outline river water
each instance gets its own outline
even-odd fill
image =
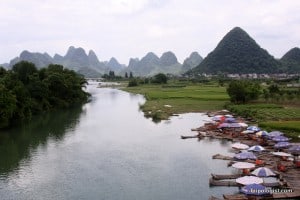
[[[211,173],[230,173],[236,170],[227,167],[227,161],[212,160],[212,155],[218,153],[230,155],[230,143],[225,141],[206,139],[198,141],[197,139],[181,140],[179,135],[193,135],[190,129],[201,126],[208,117],[200,113],[189,113],[173,117],[169,120],[155,124],[149,119],[144,118],[143,114],[139,109],[139,105],[146,101],[141,95],[137,95],[110,88],[97,88],[95,84],[90,84],[86,89],[93,95],[92,101],[82,106],[62,111],[57,111],[36,117],[31,122],[9,130],[1,131],[0,138],[0,199],[92,199],[115,200],[183,200],[208,199],[211,195],[220,196],[224,193],[232,193],[237,192],[237,188],[221,187],[210,188],[208,180]]]

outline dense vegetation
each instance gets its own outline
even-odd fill
[[[295,47],[290,50],[282,57],[280,61],[281,61],[284,71],[288,73],[300,73],[300,48]]]
[[[32,115],[40,113],[55,108],[66,108],[78,103],[81,103],[87,100],[88,94],[81,89],[86,83],[84,78],[78,75],[73,70],[65,69],[60,65],[49,65],[48,68],[37,69],[34,64],[26,61],[21,61],[13,66],[12,70],[6,70],[0,67],[0,128],[6,127],[10,126],[13,121],[16,120],[30,119]]]
[[[220,42],[217,46],[200,64],[200,65],[190,71],[189,74],[207,73],[211,74],[226,73],[236,74],[235,73],[241,74],[252,73],[275,73],[280,71],[280,63],[276,60],[257,44],[245,31],[238,27],[236,27],[227,34]]]

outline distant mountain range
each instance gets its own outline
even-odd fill
[[[21,53],[19,57],[12,59],[9,64],[3,64],[1,65],[7,68],[10,68],[19,61],[24,60],[31,62],[35,64],[37,68],[47,67],[50,64],[58,64],[62,65],[88,77],[100,77],[101,75],[110,71],[114,71],[115,73],[123,76],[127,72],[132,72],[134,76],[151,76],[157,73],[167,73],[177,75],[181,74],[192,68],[196,67],[202,60],[202,58],[197,52],[193,52],[190,57],[186,58],[183,65],[178,62],[175,54],[170,51],[163,53],[160,58],[151,52],[144,57],[140,60],[138,58],[134,59],[130,59],[128,67],[125,65],[118,62],[116,58],[112,57],[109,61],[105,61],[101,62],[98,58],[94,51],[90,50],[87,55],[85,51],[82,47],[77,48],[70,46],[65,56],[63,56],[56,54],[52,57],[46,53],[33,53],[26,50]]]
[[[249,34],[239,27],[235,27],[225,35],[213,51],[208,54],[204,59],[196,52],[191,53],[191,55],[184,60],[183,64],[179,63],[174,53],[170,51],[165,52],[159,57],[151,51],[140,59],[138,58],[130,58],[128,66],[119,63],[116,58],[112,58],[108,61],[99,61],[97,56],[91,49],[87,55],[83,48],[77,48],[70,46],[65,56],[56,54],[52,57],[46,53],[32,53],[28,51],[24,51],[17,57],[10,61],[10,63],[1,65],[7,68],[11,67],[16,63],[22,60],[26,60],[34,63],[39,68],[47,66],[51,63],[56,64],[60,64],[66,67],[74,70],[88,77],[98,77],[112,70],[118,75],[124,76],[126,72],[132,72],[134,76],[151,76],[161,72],[177,75],[184,74],[193,76],[205,73],[208,74],[241,74],[256,73],[260,74],[289,73],[300,73],[300,49],[297,47],[290,50],[280,59],[276,59],[265,50],[258,45],[254,39],[249,36]]]
[[[264,73],[268,74],[277,73],[300,73],[300,64],[299,59],[300,57],[299,48],[295,48],[290,51],[278,61],[265,50],[260,47],[245,31],[238,27],[234,27],[230,32],[226,34],[213,51],[207,55],[207,57],[196,67],[188,71],[186,74],[191,75],[204,74],[202,73],[213,74],[218,74],[222,73],[233,74],[239,74],[256,73],[260,74]]]

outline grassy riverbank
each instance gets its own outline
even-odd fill
[[[145,104],[140,106],[143,112],[144,112],[146,117],[151,117],[155,122],[164,119],[168,119],[171,115],[189,112],[203,112],[220,110],[226,108],[238,115],[251,118],[260,126],[268,130],[279,130],[290,133],[288,134],[293,137],[298,137],[300,133],[300,107],[294,104],[264,103],[255,103],[240,105],[233,105],[229,104],[229,98],[226,92],[226,87],[221,87],[214,83],[209,84],[181,83],[169,83],[164,85],[146,84],[135,87],[127,87],[122,89],[132,93],[143,94],[147,100]]]
[[[147,117],[151,117],[155,120],[167,119],[170,115],[188,112],[201,112],[217,110],[223,109],[225,103],[229,101],[229,98],[226,92],[226,88],[215,85],[185,84],[187,85],[179,84],[174,84],[158,85],[149,84],[145,85],[140,85],[136,87],[130,87],[123,89],[129,92],[143,94],[147,100],[145,104],[141,106],[141,108]]]

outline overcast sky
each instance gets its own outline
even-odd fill
[[[0,63],[8,62],[13,58],[17,56],[24,50],[28,50],[32,52],[47,52],[52,56],[56,53],[64,56],[69,46],[82,47],[88,52],[90,49],[94,50],[101,62],[115,56],[122,64],[128,64],[129,58],[142,57],[148,52],[153,52],[159,56],[166,51],[173,51],[181,63],[191,52],[196,51],[204,57],[215,48],[224,35],[234,27],[238,26],[245,30],[262,47],[275,57],[279,58],[291,48],[300,46],[300,0],[161,0],[25,0],[0,0]]]

